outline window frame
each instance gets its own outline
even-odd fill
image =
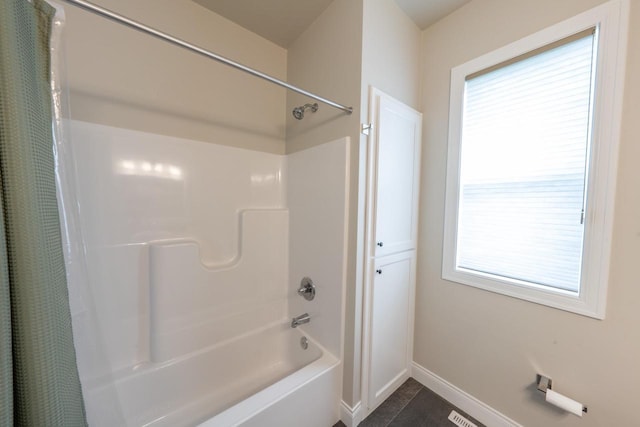
[[[442,278],[449,281],[471,286],[598,319],[604,319],[605,315],[614,210],[614,204],[622,109],[629,6],[628,0],[613,0],[543,30],[453,68],[451,74],[448,151],[446,186]],[[466,77],[564,39],[593,27],[597,28],[596,70],[592,125],[592,136],[587,173],[588,181],[587,186],[580,288],[579,293],[543,286],[521,283],[514,280],[501,280],[495,276],[456,268],[458,207],[460,190],[460,168],[465,86]]]

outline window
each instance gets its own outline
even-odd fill
[[[598,318],[604,317],[618,140],[626,19],[621,19],[628,6],[624,1],[613,1],[455,68],[452,70],[450,119],[443,268],[444,279],[493,291]]]

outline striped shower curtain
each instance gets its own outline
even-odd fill
[[[0,292],[0,426],[86,426],[86,421],[73,344],[66,277],[56,196],[53,149],[49,43],[54,9],[42,0],[0,0]]]

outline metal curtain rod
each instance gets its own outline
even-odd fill
[[[353,113],[353,108],[332,101],[292,85],[286,82],[256,70],[197,46],[172,36],[94,4],[83,0],[63,0],[66,2],[98,15],[168,42],[175,45],[186,49],[263,79],[336,108],[344,111],[348,114]]]

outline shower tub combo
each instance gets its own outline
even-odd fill
[[[74,199],[84,213],[78,220],[81,236],[69,236],[83,240],[85,259],[71,260],[69,286],[78,362],[90,425],[244,427],[293,426],[327,427],[338,421],[342,371],[341,359],[344,301],[348,158],[348,139],[342,139],[286,156],[253,151],[71,120],[69,124],[76,172]],[[317,294],[311,302],[298,289],[303,276],[313,277]],[[74,276],[80,263],[85,263],[87,280]],[[291,318],[308,313],[296,326]]]
[[[344,138],[286,156],[70,120],[63,122],[60,104],[56,103],[56,166],[74,338],[88,422],[92,426],[279,426],[328,427],[338,419],[342,371],[341,361],[345,294],[349,172],[349,139]],[[83,0],[63,0],[89,12],[232,67],[351,114],[352,108],[329,100]],[[59,75],[58,31],[51,56],[56,99],[63,99]],[[315,278],[317,294],[313,302],[298,291],[296,282],[305,275]],[[319,108],[316,103],[294,108],[293,115],[298,120]],[[62,8],[56,4],[58,24],[64,21]],[[228,138],[222,131],[217,138]]]

